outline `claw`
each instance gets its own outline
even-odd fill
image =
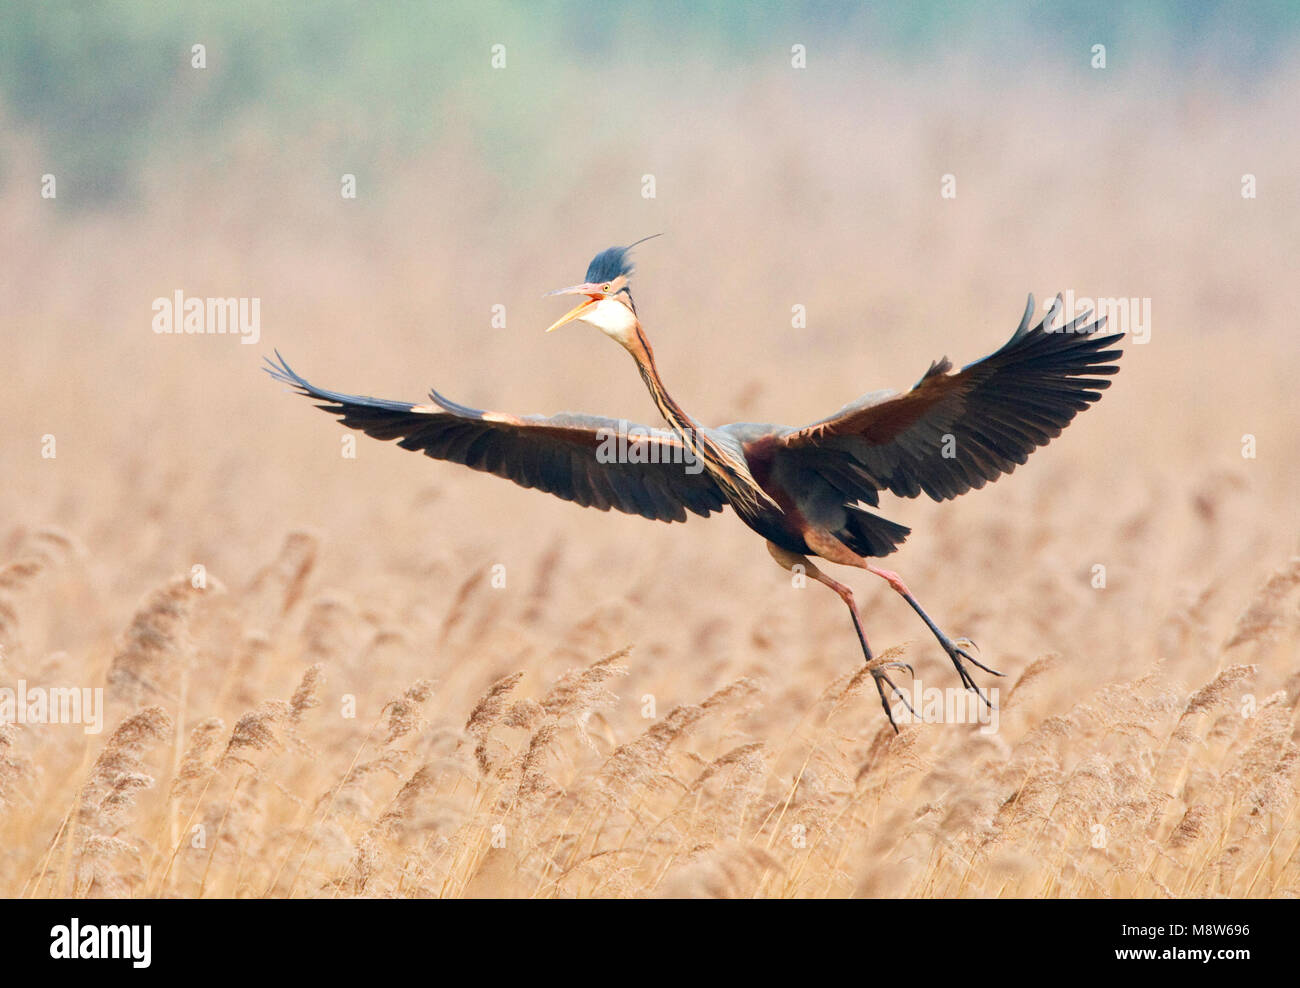
[[[974,666],[992,675],[1001,677],[1005,675],[987,666],[970,654],[967,647],[979,650],[973,640],[963,637],[955,643],[940,629],[910,593],[900,590],[907,603],[916,611],[946,652],[957,671],[963,686],[967,689],[975,692],[991,711],[993,705],[977,685],[962,660],[968,661]]]
[[[965,651],[964,647],[968,646],[980,651],[979,646],[971,639],[967,637],[960,637],[953,642],[948,643],[957,653],[982,670],[996,676],[1003,677],[1004,674],[985,665]]]
[[[940,643],[947,653],[957,671],[963,687],[975,693],[989,710],[994,709],[994,705],[976,683],[962,661],[964,659],[985,672],[1000,677],[1004,674],[985,665],[969,653],[964,646],[979,648],[970,638],[958,638],[955,642],[944,637],[940,639]]]
[[[890,668],[905,669],[914,676],[914,671],[908,663],[896,661],[885,661],[875,660],[870,667],[870,671],[879,694],[883,708],[896,735],[900,733],[899,728],[895,720],[889,698],[886,694],[884,684],[888,685],[893,695],[901,701],[913,718],[917,718],[916,712],[910,703],[905,693],[892,681],[884,670]]]

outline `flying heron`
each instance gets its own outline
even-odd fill
[[[609,247],[591,260],[583,283],[548,294],[576,296],[580,301],[547,329],[547,333],[577,320],[594,326],[628,350],[668,431],[590,415],[521,416],[466,407],[431,390],[429,403],[415,404],[319,389],[293,371],[278,351],[267,369],[351,428],[432,457],[466,465],[583,505],[669,522],[686,520],[688,511],[705,517],[730,505],[743,522],[766,539],[769,552],[782,567],[806,574],[834,591],[845,602],[889,722],[897,733],[890,695],[911,706],[887,673],[910,665],[874,659],[851,589],[822,571],[809,557],[863,569],[885,580],[918,614],[950,658],[964,687],[989,703],[965,663],[1001,676],[970,654],[971,640],[946,636],[897,574],[872,563],[900,546],[911,530],[868,509],[879,507],[880,492],[946,501],[1014,470],[1035,448],[1045,445],[1107,388],[1118,367],[1120,334],[1099,336],[1105,318],[1086,324],[1089,313],[1053,328],[1061,299],[1033,326],[1034,300],[1030,294],[1020,325],[1000,349],[954,373],[947,358],[934,362],[910,392],[874,391],[804,428],[742,422],[713,429],[700,424],[667,392],[631,296],[629,247]]]

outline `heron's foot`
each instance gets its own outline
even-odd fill
[[[897,696],[915,719],[916,714],[905,692],[891,680],[886,670],[891,669],[904,669],[914,678],[915,674],[912,666],[905,662],[874,659],[867,664],[881,699],[882,706],[895,733],[899,734],[899,728],[895,720],[890,702],[890,696]],[[886,693],[885,686],[889,687],[889,694]]]
[[[967,651],[973,647],[978,652],[978,647],[974,641],[965,637],[960,637],[954,641],[940,634],[938,640],[948,655],[957,671],[960,679],[965,688],[976,693],[989,709],[993,708],[992,703],[975,682],[963,661],[967,661],[982,670],[992,675],[1002,677],[1004,674],[985,665]]]

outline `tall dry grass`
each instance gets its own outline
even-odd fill
[[[504,184],[468,139],[376,178],[378,203],[336,201],[335,163],[246,135],[223,176],[156,171],[137,207],[89,216],[6,194],[3,221],[25,248],[0,270],[0,315],[12,377],[4,392],[0,549],[0,682],[105,688],[105,732],[49,724],[0,727],[0,894],[32,896],[1287,896],[1300,890],[1296,698],[1300,698],[1295,324],[1285,291],[1295,251],[1294,139],[1285,77],[1242,99],[1204,79],[1080,82],[1040,65],[1015,84],[842,65],[836,72],[732,81],[729,99],[701,109],[696,74],[641,109],[642,136],[581,151],[525,193]],[[641,249],[636,297],[672,392],[704,420],[810,421],[870,388],[907,385],[943,352],[962,363],[995,347],[1013,327],[1025,290],[1151,297],[1152,342],[1130,346],[1113,390],[1017,474],[950,504],[900,503],[887,513],[916,529],[894,564],[945,628],[977,639],[1002,680],[997,732],[949,722],[887,729],[841,604],[821,588],[797,589],[734,517],[671,527],[599,514],[366,441],[346,460],[334,425],[258,373],[259,355],[276,345],[313,381],[365,393],[418,397],[430,383],[463,401],[524,412],[579,408],[650,421],[652,409],[624,357],[593,333],[539,334],[555,313],[537,295],[580,275],[590,252],[664,228],[670,235]],[[261,295],[263,343],[154,336],[149,302],[179,287],[194,295]],[[955,685],[945,657],[888,588],[852,576],[873,643],[912,663],[925,686]],[[507,304],[508,330],[490,329],[490,302]],[[1260,199],[1240,199],[1244,172],[1259,175]],[[938,198],[942,173],[958,175],[958,199]],[[639,197],[642,173],[658,175],[658,199]],[[790,329],[792,304],[808,306],[808,328]]]

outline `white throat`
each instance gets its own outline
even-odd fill
[[[603,298],[581,316],[582,321],[590,323],[615,340],[625,343],[631,339],[635,318],[627,306],[613,299]]]

